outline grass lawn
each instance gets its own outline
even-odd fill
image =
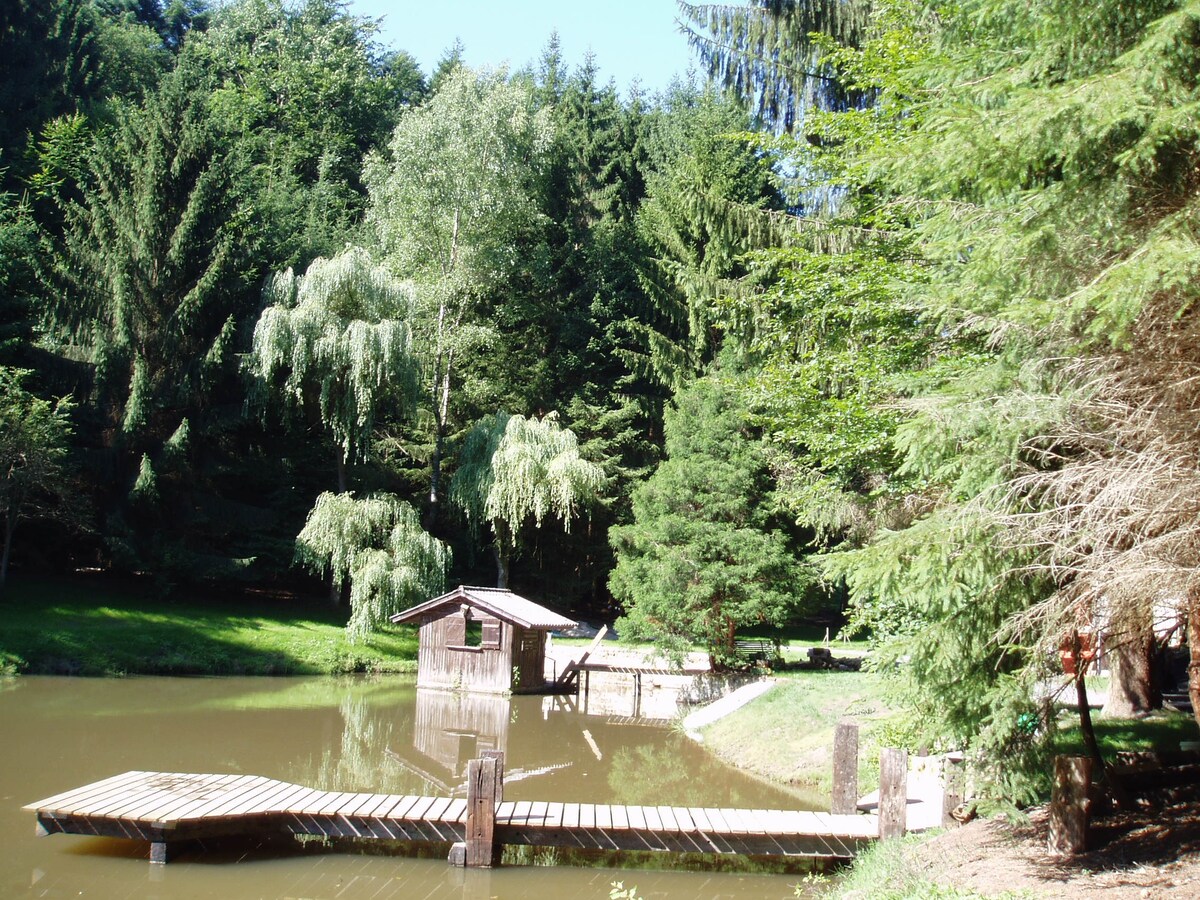
[[[131,674],[228,675],[332,674],[358,672],[415,672],[417,644],[415,629],[405,626],[378,635],[357,645],[347,642],[343,626],[348,612],[320,601],[247,594],[165,600],[151,598],[137,581],[122,582],[99,575],[74,578],[11,579],[0,601],[0,672],[36,674],[119,675]]]
[[[833,738],[835,726],[842,718],[851,718],[860,723],[860,790],[865,793],[878,784],[878,726],[890,715],[882,700],[882,686],[878,676],[860,672],[811,671],[782,674],[780,682],[770,691],[703,730],[704,745],[724,760],[778,782],[805,785],[827,795],[831,791]]]
[[[1200,728],[1192,714],[1163,710],[1141,719],[1105,719],[1093,711],[1093,724],[1102,755],[1110,762],[1119,751],[1160,750],[1179,750],[1180,741],[1200,741]],[[1059,755],[1087,755],[1078,723],[1078,716],[1073,712],[1065,713],[1060,721],[1062,729],[1053,736],[1052,753]]]

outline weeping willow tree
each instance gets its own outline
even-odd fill
[[[376,418],[388,411],[404,414],[414,408],[417,395],[417,366],[413,353],[410,320],[414,301],[410,288],[373,263],[364,249],[350,248],[332,259],[317,259],[301,277],[289,269],[274,276],[264,293],[268,304],[256,326],[247,366],[254,381],[257,401],[265,408],[274,400],[281,400],[288,409],[303,414],[309,423],[327,428],[335,441],[339,491],[346,491],[345,463],[368,457]]]
[[[415,405],[418,378],[410,325],[412,298],[410,288],[373,264],[365,250],[351,247],[334,258],[315,260],[302,277],[289,270],[276,275],[265,290],[269,305],[258,321],[247,363],[258,403],[266,409],[272,400],[281,400],[285,408],[302,414],[310,425],[326,428],[334,439],[338,494],[347,491],[346,463],[369,457],[376,420],[386,413],[407,414]],[[405,564],[397,554],[418,538],[402,534],[395,553],[371,556],[372,563],[352,566],[340,557],[331,561],[331,598],[336,604],[349,583],[352,611],[351,634],[358,634],[380,621],[371,610],[381,609],[375,595],[394,597],[396,592],[383,590],[388,578],[407,579]],[[366,512],[346,520],[343,537],[348,542],[339,552],[356,558],[371,545],[363,542],[370,532],[357,528]],[[347,497],[348,506],[329,505],[318,525],[329,526],[329,516],[357,509]],[[320,499],[309,519],[311,527],[320,505]],[[393,498],[380,498],[377,503],[399,503]],[[392,575],[386,574],[390,559],[396,567]]]
[[[443,592],[446,573],[451,560],[449,548],[422,530],[417,512],[408,504],[388,494],[357,498],[349,493],[326,493],[320,494],[296,542],[296,561],[315,573],[329,576],[335,584],[350,584],[351,615],[346,627],[349,640],[359,641],[386,623],[390,615]]]
[[[522,547],[527,525],[539,528],[547,518],[559,519],[567,531],[578,508],[587,505],[604,487],[604,475],[600,467],[581,457],[574,432],[560,426],[553,412],[540,419],[498,412],[478,422],[467,435],[450,488],[450,501],[464,512],[471,528],[478,534],[485,522],[492,534],[498,572],[497,587],[507,588],[511,555]]]

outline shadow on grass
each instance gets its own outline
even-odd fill
[[[416,634],[410,627],[386,632],[359,643],[349,643],[343,630],[347,612],[317,601],[260,592],[227,593],[218,597],[186,597],[168,600],[154,599],[136,581],[111,579],[100,575],[63,579],[28,579],[13,581],[3,597],[4,628],[0,631],[0,665],[25,674],[113,675],[135,674],[206,675],[271,675],[414,671],[416,654]]]

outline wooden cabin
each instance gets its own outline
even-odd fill
[[[550,631],[574,628],[577,623],[516,594],[502,589],[459,586],[454,590],[392,616],[392,623],[415,622],[419,624],[418,687],[498,692],[537,692],[549,687],[544,676],[547,636]]]

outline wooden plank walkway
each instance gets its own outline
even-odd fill
[[[437,797],[322,791],[258,776],[166,773],[131,771],[26,805],[36,815],[39,834],[66,833],[146,840],[153,844],[151,860],[165,863],[167,844],[201,838],[282,833],[332,837],[449,843],[465,840],[468,801]],[[556,802],[504,801],[496,804],[495,843],[598,849],[849,858],[878,836],[878,817],[798,811],[613,805]]]

